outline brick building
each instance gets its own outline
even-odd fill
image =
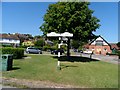
[[[106,55],[106,53],[111,53],[114,51],[112,50],[117,50],[118,48],[116,44],[109,44],[104,38],[99,35],[99,36],[88,44],[83,47],[86,49],[88,49],[93,51],[95,55],[96,54],[99,54]]]

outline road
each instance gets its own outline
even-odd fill
[[[113,56],[105,55],[107,56],[101,55],[97,55],[93,54],[92,57],[92,59],[95,59],[103,61],[112,63],[116,64],[120,63],[120,59],[118,59],[118,56]],[[84,57],[89,57],[90,59],[90,54],[84,54],[82,53],[81,55]],[[80,54],[81,53],[75,53],[74,56],[80,56]]]

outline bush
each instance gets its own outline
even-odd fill
[[[19,48],[27,48],[29,46],[21,46],[23,45],[19,46]]]
[[[60,47],[65,51],[67,51],[67,46],[63,45]]]
[[[3,45],[2,43],[2,47],[14,47],[11,45]]]
[[[2,54],[13,54],[13,58],[15,59],[19,59],[23,57],[24,55],[24,49],[22,48],[15,48],[6,47],[2,48]]]
[[[50,50],[50,46],[43,46],[43,51],[45,51]]]
[[[53,46],[51,46],[50,50],[57,50],[59,48],[55,45]]]
[[[118,55],[120,58],[120,51],[116,51],[115,53],[106,53],[106,55]]]
[[[35,46],[37,46],[40,47],[38,46],[43,47],[44,41],[45,40],[42,39],[35,41]]]

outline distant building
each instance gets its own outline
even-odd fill
[[[31,40],[32,41],[28,40],[24,40],[24,43],[23,41],[22,46],[34,46],[34,42]]]
[[[10,45],[19,46],[20,45],[20,41],[18,37],[16,35],[12,34],[0,34],[0,44],[6,45]]]
[[[45,40],[45,44],[47,44],[53,46],[54,43],[53,42],[49,40]]]
[[[116,52],[114,51],[119,49],[116,44],[111,44],[107,42],[104,38],[99,35],[99,36],[89,43],[85,45],[84,46],[85,49],[88,49],[93,51],[95,55],[96,54],[100,54],[105,55],[108,53],[114,53]]]

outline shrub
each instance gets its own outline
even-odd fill
[[[2,47],[14,47],[11,45],[6,45],[2,44]]]
[[[37,46],[40,47],[38,46],[43,47],[44,41],[45,40],[42,39],[35,41],[35,46]]]
[[[23,45],[19,46],[19,48],[27,48],[29,46],[21,46]]]
[[[67,46],[63,45],[60,47],[65,51],[67,51]]]
[[[118,51],[118,56],[120,56],[120,51]]]
[[[50,46],[43,46],[43,51],[45,51],[50,50]]]
[[[120,60],[120,51],[117,52],[117,53],[119,57]]]
[[[19,59],[23,57],[24,55],[24,49],[22,48],[15,48],[6,47],[2,48],[2,54],[13,54],[13,58],[15,59]]]
[[[50,50],[57,50],[58,48],[54,45],[55,46],[51,46]]]

